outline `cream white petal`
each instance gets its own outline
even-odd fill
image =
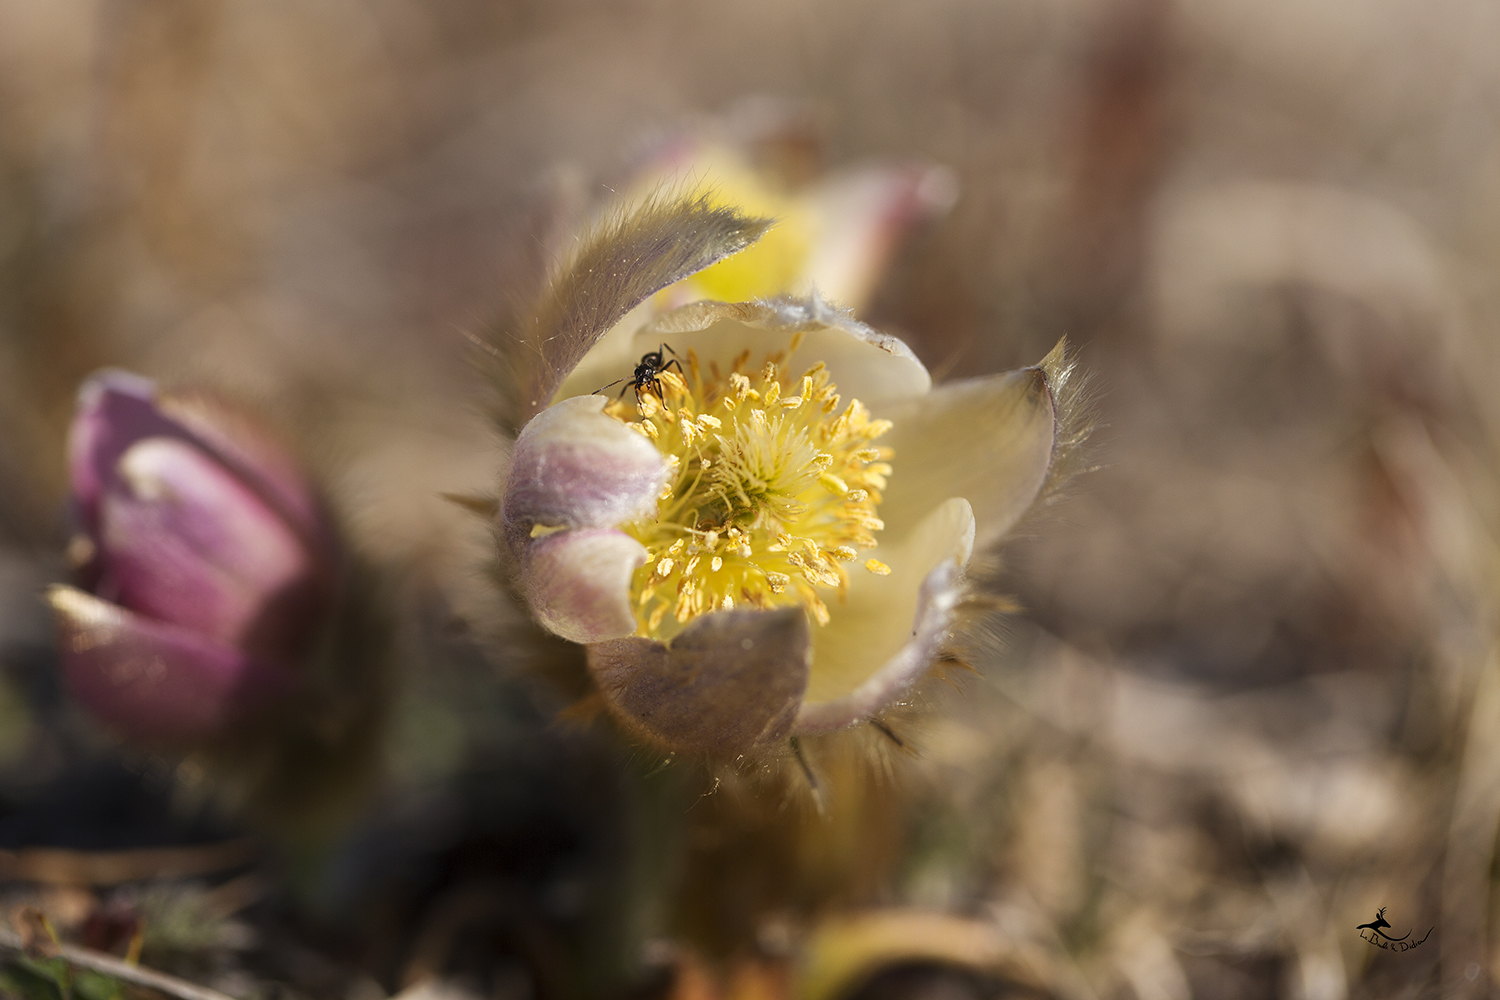
[[[520,566],[520,587],[535,617],[549,631],[573,642],[588,643],[628,636],[637,629],[630,599],[631,574],[648,558],[645,548],[621,531],[594,528],[562,531],[533,540],[526,547]]]
[[[532,525],[609,527],[653,513],[670,469],[652,442],[602,411],[607,401],[603,396],[586,395],[569,399],[540,413],[524,427],[513,448],[503,494],[502,515],[509,536],[519,529],[524,539]]]
[[[634,334],[631,352],[605,366],[594,366],[592,353],[563,384],[561,398],[594,391],[599,384],[630,376],[641,357],[667,343],[684,359],[691,348],[705,368],[716,362],[726,372],[735,357],[747,348],[752,352],[750,365],[757,370],[768,354],[786,351],[794,334],[802,333],[802,344],[788,364],[797,372],[821,360],[826,363],[844,399],[858,398],[874,409],[888,401],[902,400],[929,392],[932,382],[926,368],[902,340],[874,330],[816,297],[809,299],[738,303],[698,302],[669,311],[648,322]]]
[[[970,380],[944,384],[925,397],[882,409],[877,415],[891,419],[895,426],[879,442],[895,449],[894,468],[879,511],[886,526],[880,545],[898,544],[932,508],[949,496],[964,496],[973,506],[977,544],[984,548],[997,540],[1025,513],[1040,492],[1051,462],[1056,429],[1053,402],[1042,370],[1033,368]]]
[[[628,728],[665,749],[732,756],[785,735],[793,720],[807,681],[810,655],[809,624],[800,607],[770,611],[744,610],[718,612],[697,618],[668,644],[636,637],[595,644],[588,649],[589,667],[607,704]]]
[[[899,546],[876,550],[892,573],[879,577],[856,572],[845,602],[831,607],[831,623],[814,631],[814,657],[805,700],[792,732],[825,732],[864,719],[900,698],[925,672],[947,634],[957,601],[963,568],[973,550],[975,521],[969,504],[961,498],[950,498],[933,510]]]

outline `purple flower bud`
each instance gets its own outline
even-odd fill
[[[69,465],[78,535],[72,546],[83,590],[59,585],[49,595],[61,631],[61,664],[70,689],[90,711],[126,736],[152,742],[192,742],[210,738],[251,717],[291,689],[332,601],[337,558],[331,530],[317,499],[288,457],[248,421],[203,396],[158,394],[152,382],[111,370],[85,382],[69,440]]]
[[[632,574],[647,559],[643,546],[622,532],[609,529],[564,530],[539,539],[527,546],[523,553],[522,584],[528,601],[539,621],[551,632],[574,642],[587,643],[629,635],[635,630],[635,618],[628,596]]]
[[[612,528],[620,522],[653,514],[670,468],[647,438],[602,412],[607,399],[591,395],[570,398],[544,411],[527,424],[514,445],[500,513],[501,534],[519,569],[521,590],[537,619],[551,632],[574,642],[589,643],[631,635],[637,627],[629,596],[630,578],[647,557],[639,542]]]

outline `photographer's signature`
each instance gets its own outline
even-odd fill
[[[1361,938],[1374,946],[1387,950],[1400,951],[1407,951],[1417,947],[1426,941],[1434,928],[1430,928],[1424,938],[1414,941],[1409,940],[1411,931],[1398,938],[1385,934],[1383,929],[1393,927],[1385,918],[1385,907],[1381,907],[1377,912],[1376,919],[1369,923],[1357,925]],[[1365,930],[1370,930],[1370,935],[1366,937]]]

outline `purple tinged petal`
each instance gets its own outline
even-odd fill
[[[602,412],[607,400],[605,396],[591,395],[567,399],[537,415],[522,429],[513,449],[505,487],[502,514],[512,547],[529,536],[532,526],[561,527],[610,527],[655,513],[660,492],[667,482],[669,467],[654,445],[644,436]]]
[[[56,585],[47,593],[60,630],[62,671],[73,694],[90,711],[124,735],[154,744],[192,742],[219,734],[286,693],[295,680],[283,667],[170,624],[147,619],[74,588]]]
[[[637,636],[589,646],[588,665],[607,704],[625,725],[644,738],[668,750],[732,756],[779,739],[789,731],[806,687],[812,651],[807,615],[798,607],[771,611],[741,610],[710,613],[693,621],[667,645]]]
[[[314,493],[301,469],[288,453],[253,420],[213,398],[198,392],[185,391],[160,394],[156,401],[161,413],[173,420],[267,502],[295,530],[320,561],[320,567],[332,574],[338,547],[333,527],[319,497]]]
[[[292,657],[310,619],[322,609],[312,561],[301,541],[261,497],[200,449],[178,438],[153,437],[135,442],[117,461],[117,481],[106,490],[99,506],[101,592],[133,611],[198,632],[206,638],[272,657]]]
[[[90,536],[97,535],[98,506],[106,488],[114,479],[116,465],[120,457],[135,441],[148,436],[184,436],[183,429],[175,422],[163,416],[155,406],[156,386],[149,380],[127,372],[107,369],[92,376],[80,387],[77,411],[69,432],[68,453],[70,483],[80,525]]]
[[[133,443],[147,437],[173,437],[201,448],[256,492],[294,527],[317,558],[320,572],[332,578],[337,550],[334,533],[323,507],[290,457],[250,421],[208,397],[197,393],[161,394],[151,380],[121,370],[105,370],[92,375],[80,388],[76,415],[70,428],[68,450],[70,483],[78,525],[89,538],[97,538],[99,502],[115,477],[118,460]]]
[[[630,599],[630,588],[633,572],[646,561],[647,553],[640,543],[622,532],[610,529],[581,529],[556,532],[533,540],[524,550],[520,573],[521,588],[534,615],[546,629],[570,641],[587,644],[632,635],[637,627]]]
[[[835,699],[802,705],[791,730],[799,734],[833,731],[869,718],[898,701],[925,675],[951,628],[961,591],[962,571],[956,560],[947,560],[927,574],[919,588],[911,638],[869,678],[848,695]]]
[[[973,551],[975,522],[970,504],[962,498],[950,498],[929,514],[900,546],[877,549],[893,570],[888,576],[860,578],[852,582],[846,599],[835,611],[833,620],[814,635],[815,657],[807,695],[794,728],[798,733],[833,730],[869,717],[903,697],[924,675],[948,633],[961,586],[962,570]]]

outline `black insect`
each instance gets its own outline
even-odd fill
[[[650,390],[661,400],[663,393],[659,377],[661,373],[674,366],[680,374],[682,368],[680,363],[676,358],[676,351],[663,342],[655,352],[649,352],[643,355],[632,376],[616,380],[595,391],[595,395],[621,383],[626,383],[626,388],[634,387],[638,404],[643,390]],[[664,354],[673,354],[673,359],[664,363]],[[620,396],[625,392],[622,388]]]

